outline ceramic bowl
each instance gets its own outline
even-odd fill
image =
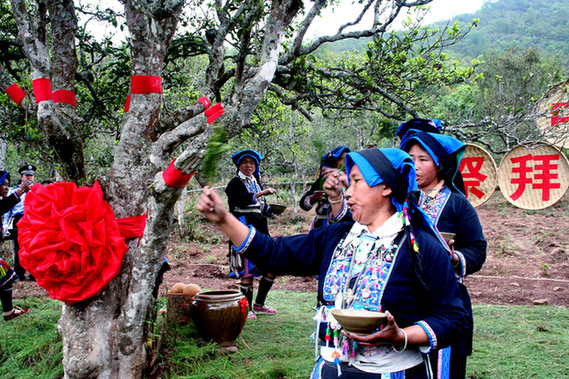
[[[447,244],[452,240],[454,239],[456,235],[455,233],[441,232],[440,233],[441,235],[444,239]]]
[[[286,205],[278,204],[269,204],[270,209],[270,213],[276,214],[277,215],[282,214],[287,207]]]
[[[363,310],[347,309],[332,309],[331,312],[334,317],[342,326],[345,331],[360,334],[369,334],[386,322],[386,315],[382,312],[375,312]]]

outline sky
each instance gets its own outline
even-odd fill
[[[311,38],[327,34],[332,34],[336,32],[338,28],[348,20],[351,20],[357,16],[357,8],[353,5],[356,0],[340,0],[340,3],[334,11],[326,10],[323,12],[322,17],[317,18],[313,23],[308,31],[307,36]],[[425,25],[441,20],[448,20],[459,14],[470,13],[474,12],[482,7],[483,3],[490,0],[434,0],[430,4],[431,12],[425,16],[424,26]],[[80,3],[98,3],[102,7],[110,7],[122,13],[122,7],[118,1],[106,0],[79,0]],[[89,28],[95,36],[101,36],[107,33],[104,26],[93,23],[89,23]],[[310,5],[311,0],[304,0],[307,5],[307,10]],[[116,39],[116,43],[122,38],[119,33]]]
[[[329,34],[335,32],[339,26],[356,17],[358,9],[352,5],[355,0],[341,0],[338,8],[334,11],[325,10],[320,18],[316,19],[311,26],[307,34],[309,36],[316,37],[314,36]],[[426,25],[437,21],[450,19],[457,15],[467,13],[471,13],[481,8],[486,0],[435,0],[429,4],[431,11],[425,16],[424,25]]]

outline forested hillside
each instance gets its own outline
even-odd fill
[[[565,62],[569,56],[569,8],[566,0],[489,0],[479,11],[473,13],[460,15],[451,20],[437,23],[431,26],[440,28],[450,22],[459,21],[460,25],[470,23],[474,19],[479,19],[478,26],[474,29],[461,41],[447,50],[451,55],[466,61],[479,57],[483,54],[504,51],[514,45],[524,48],[538,48],[546,57],[557,56]],[[352,41],[347,40],[328,45],[325,47],[335,52],[346,51],[363,50],[370,39],[366,40]]]
[[[462,23],[471,22],[473,18],[479,19],[479,26],[475,29],[459,43],[449,48],[449,52],[468,58],[477,58],[485,52],[495,52],[504,51],[513,45],[518,45],[523,48],[537,48],[542,51],[545,56],[559,56],[565,62],[569,56],[569,10],[567,1],[563,0],[499,0],[497,1],[489,1],[476,13],[460,15],[454,19]]]

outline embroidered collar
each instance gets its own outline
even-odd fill
[[[425,193],[426,193],[427,196],[431,198],[435,198],[439,193],[439,192],[445,188],[445,180],[443,179],[441,179],[439,183],[433,188],[429,190],[425,191],[421,191]]]
[[[385,246],[389,246],[393,241],[396,236],[403,228],[403,220],[399,212],[396,212],[381,226],[372,233],[366,226],[356,222],[354,224],[350,230],[350,235],[354,237],[368,237],[376,240],[380,240],[380,243]]]
[[[256,181],[255,177],[254,176],[250,177],[247,176],[240,171],[239,170],[238,175],[241,179],[247,180]]]

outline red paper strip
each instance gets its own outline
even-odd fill
[[[157,76],[143,75],[131,76],[131,94],[137,94],[158,93],[162,93],[162,88],[161,77]]]
[[[203,104],[204,108],[204,110],[206,110],[210,107],[211,103],[210,100],[206,97],[200,97],[197,101]]]
[[[186,186],[189,181],[195,172],[195,171],[189,173],[184,175],[182,171],[175,168],[174,163],[176,159],[173,159],[166,170],[162,174],[164,180],[167,186],[174,188],[180,188]]]
[[[20,105],[20,104],[26,95],[23,89],[22,89],[18,86],[19,85],[15,83],[6,89],[7,93],[14,102],[18,105]]]
[[[55,104],[56,103],[66,103],[71,105],[76,108],[76,97],[73,91],[62,89],[63,90],[59,90],[52,93],[52,98]]]
[[[128,112],[130,108],[131,97],[129,94],[126,99],[126,100],[124,108],[124,112]]]
[[[208,124],[212,124],[218,117],[224,113],[223,106],[219,103],[215,105],[208,109],[204,112],[207,119]]]
[[[33,90],[35,95],[36,103],[39,103],[43,101],[52,100],[52,91],[51,86],[50,79],[44,78],[40,78],[32,81]]]

